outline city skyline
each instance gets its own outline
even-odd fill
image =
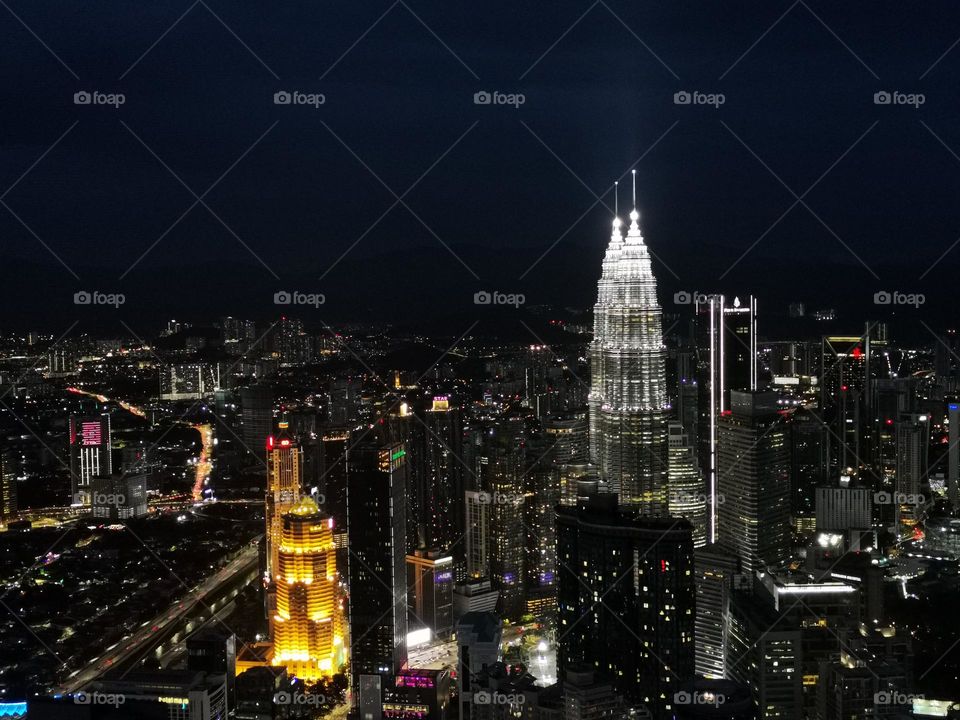
[[[960,9],[939,0],[921,7],[799,0],[760,4],[559,2],[549,8],[494,1],[479,8],[412,0],[345,6],[210,0],[142,5],[0,1],[0,81],[10,102],[0,126],[0,718],[40,720],[856,720],[960,717],[960,621],[953,610],[960,587],[960,355],[954,277],[960,269],[960,124],[952,107],[960,61]]]

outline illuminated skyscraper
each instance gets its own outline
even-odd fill
[[[274,645],[272,665],[284,665],[289,673],[309,682],[333,675],[345,662],[343,615],[338,594],[338,578],[333,532],[333,519],[321,513],[315,501],[308,496],[303,498],[288,512],[282,515],[280,544],[278,548],[275,585],[277,606],[272,620]]]
[[[706,542],[707,521],[706,512],[706,499],[703,482],[697,465],[696,452],[680,422],[669,422],[669,516],[686,518],[693,525],[693,539],[695,547],[702,547]]]
[[[76,504],[91,505],[90,492],[93,478],[112,477],[111,433],[110,416],[105,413],[98,416],[71,416],[69,422],[69,443],[72,490],[71,503]]]
[[[282,530],[282,516],[293,508],[300,500],[302,484],[302,450],[288,437],[288,425],[285,421],[278,424],[280,432],[277,437],[271,435],[267,439],[267,461],[268,471],[265,514],[268,550],[266,567],[268,578],[272,582],[276,573]]]
[[[12,452],[0,450],[0,521],[17,514],[17,491],[16,480],[18,459]]]
[[[649,252],[642,238],[638,222],[639,214],[635,209],[630,213],[631,223],[625,239],[621,234],[619,217],[614,219],[612,236],[603,262],[594,314],[594,339],[591,348],[592,382],[589,396],[591,457],[601,476],[627,503],[637,503],[644,514],[665,513],[667,505],[667,418],[670,410],[667,398],[661,314]]]

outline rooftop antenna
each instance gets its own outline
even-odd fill
[[[633,206],[636,210],[636,170],[634,169],[630,172],[632,173],[633,189]]]
[[[614,185],[615,199],[615,217],[618,216],[618,181],[615,181]]]

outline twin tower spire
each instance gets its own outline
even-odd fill
[[[627,234],[628,242],[632,239],[635,242],[642,244],[642,237],[638,223],[639,219],[639,213],[637,209],[636,198],[636,170],[631,170],[632,178],[632,188],[633,210],[628,214],[631,221]],[[619,181],[615,181],[614,185],[615,207],[615,212],[613,222],[613,231],[611,239],[611,243],[624,243],[624,238],[620,229],[623,224],[618,213],[618,189]]]

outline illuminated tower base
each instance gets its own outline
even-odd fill
[[[339,594],[332,518],[323,515],[312,498],[304,496],[292,510],[282,516],[282,530],[275,581],[277,612],[271,617],[271,630],[274,646],[272,665],[287,667],[288,673],[309,682],[334,675],[346,661],[343,610]]]

